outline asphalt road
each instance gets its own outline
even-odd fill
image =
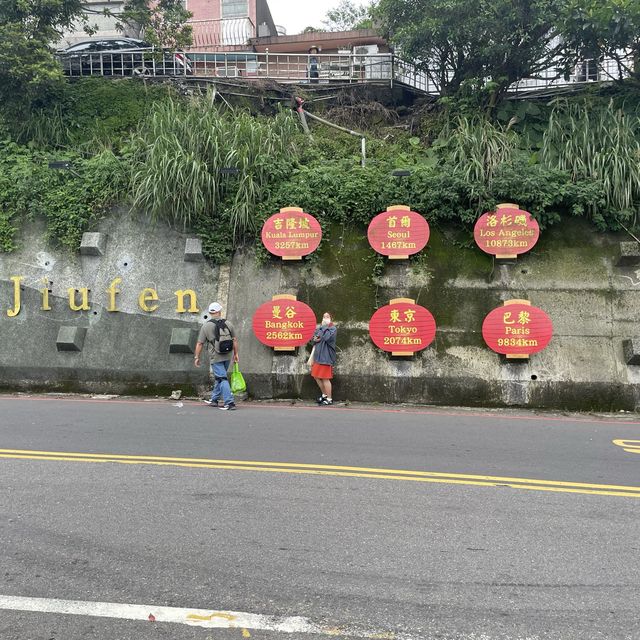
[[[161,638],[300,640],[340,638],[512,640],[519,639],[640,638],[640,416],[589,416],[453,409],[243,404],[237,412],[222,412],[194,402],[0,396],[0,636],[1,640],[96,638],[114,640]]]

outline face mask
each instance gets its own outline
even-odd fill
[[[325,326],[331,324],[331,320],[332,319],[323,317],[322,321],[322,325]]]

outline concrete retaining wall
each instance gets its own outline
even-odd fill
[[[312,398],[318,393],[306,367],[307,348],[290,355],[275,353],[255,340],[251,328],[253,312],[274,294],[291,293],[311,306],[319,317],[326,308],[334,313],[338,326],[338,362],[334,387],[335,400],[378,402],[406,402],[476,406],[517,406],[582,410],[640,410],[640,365],[629,364],[629,341],[640,333],[640,267],[631,260],[619,267],[621,235],[601,235],[579,220],[545,232],[534,250],[510,264],[497,265],[456,232],[433,230],[429,245],[418,261],[385,264],[380,274],[363,229],[330,228],[319,254],[301,263],[282,263],[275,259],[259,266],[251,246],[237,252],[230,267],[214,268],[199,260],[197,244],[186,235],[121,214],[102,222],[93,238],[81,255],[66,255],[48,248],[37,224],[22,231],[23,250],[0,257],[0,386],[5,389],[36,389],[117,393],[163,393],[179,388],[186,393],[204,392],[208,384],[208,370],[194,368],[189,344],[205,315],[203,311],[211,300],[220,299],[239,334],[241,366],[253,398]],[[489,311],[511,298],[527,298],[551,317],[555,335],[547,348],[524,362],[510,362],[486,348],[481,335],[482,321]],[[377,349],[368,337],[368,320],[376,308],[396,297],[410,297],[433,312],[438,328],[435,343],[409,360],[393,358]],[[198,295],[198,312],[177,313],[176,290],[193,289]],[[89,288],[90,311],[70,311],[68,289]],[[145,287],[158,291],[157,311],[145,313],[137,300]],[[14,301],[14,276],[23,276],[20,314],[8,317]],[[110,311],[109,286],[116,277],[122,278],[116,298],[118,312]],[[49,282],[51,310],[42,310],[44,281]]]

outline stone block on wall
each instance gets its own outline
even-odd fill
[[[106,234],[95,232],[85,232],[82,236],[80,251],[81,255],[100,256],[104,255],[106,246]]]
[[[640,338],[631,338],[623,341],[623,351],[625,363],[628,365],[640,365]]]
[[[202,243],[201,239],[197,238],[187,238],[185,245],[184,260],[188,262],[199,262],[205,260],[202,252]]]
[[[78,352],[82,351],[83,346],[87,330],[86,328],[70,326],[60,326],[56,340],[56,347],[58,351],[69,351]]]
[[[194,353],[197,340],[198,331],[188,328],[172,328],[169,350],[170,353]]]
[[[620,242],[620,255],[617,262],[617,266],[634,266],[640,264],[640,243],[628,241],[629,242]]]

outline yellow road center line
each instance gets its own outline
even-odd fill
[[[90,454],[71,452],[55,452],[24,450],[0,449],[0,458],[80,462],[107,462],[125,464],[137,464],[191,468],[238,470],[325,476],[368,478],[433,483],[454,484],[476,486],[502,486],[523,489],[572,493],[634,497],[640,497],[640,487],[617,485],[595,484],[533,479],[402,470],[330,465],[314,465],[298,463],[286,463],[189,458],[175,458],[156,456],[138,456],[114,454]]]

